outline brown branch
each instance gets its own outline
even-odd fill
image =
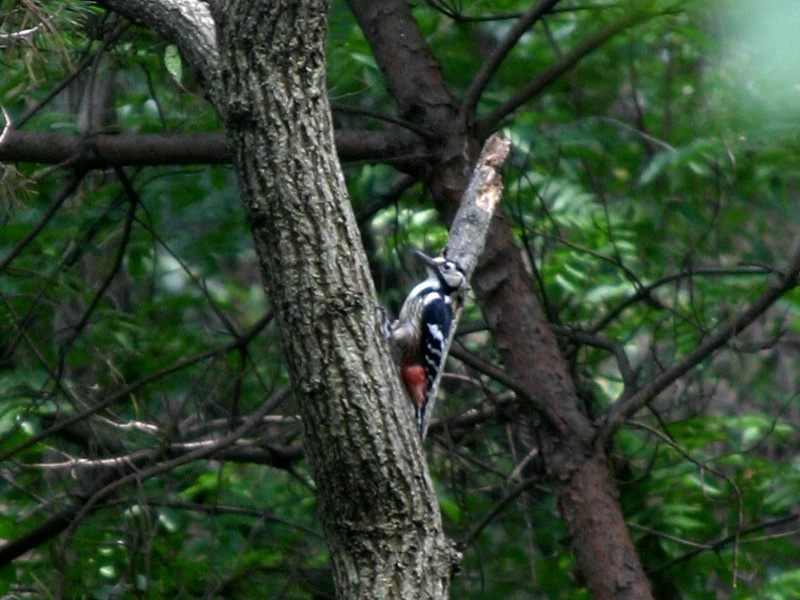
[[[220,132],[141,134],[100,134],[88,135],[23,131],[9,129],[4,133],[0,147],[0,162],[28,162],[44,164],[56,164],[65,163],[77,169],[88,170],[108,167],[211,164],[230,164],[231,158],[225,134]],[[337,151],[341,160],[347,162],[387,162],[400,165],[405,161],[419,161],[425,154],[418,135],[400,128],[393,128],[385,131],[340,130],[336,134]]]
[[[566,327],[555,325],[550,325],[553,332],[568,339],[574,343],[580,345],[585,345],[594,347],[604,349],[612,353],[616,361],[625,389],[628,389],[633,384],[635,377],[635,373],[631,365],[628,357],[622,345],[615,341],[598,335]]]
[[[800,247],[793,256],[784,272],[753,304],[719,328],[682,359],[668,368],[647,385],[632,395],[619,398],[600,416],[597,422],[598,426],[597,443],[604,445],[623,422],[682,376],[694,368],[737,335],[758,318],[780,298],[798,285],[798,276],[800,272]]]
[[[523,388],[512,378],[507,374],[503,368],[483,359],[464,349],[458,346],[452,346],[450,349],[450,355],[482,374],[487,376],[511,390],[521,398],[528,398],[527,394]]]
[[[424,138],[434,138],[433,134],[420,126],[410,121],[391,116],[384,113],[355,106],[351,106],[337,103],[331,103],[331,110],[335,113],[346,113],[363,116],[393,124],[405,129],[407,129],[419,135]]]
[[[425,127],[439,134],[443,133],[431,126],[436,120],[434,113],[442,118],[442,123],[446,124],[452,114],[451,108],[455,106],[455,100],[445,85],[440,66],[433,55],[429,45],[412,14],[409,3],[404,0],[348,0],[348,4],[358,23],[386,80],[388,88],[401,117],[419,122]]]
[[[519,406],[517,397],[511,393],[505,393],[491,398],[490,400],[469,408],[451,417],[444,419],[433,419],[428,430],[433,433],[447,432],[451,435],[460,431],[467,431],[472,429],[476,426],[499,418],[507,412],[511,412]]]
[[[140,166],[206,164],[226,164],[231,161],[224,133],[156,134],[102,134],[88,135],[11,130],[0,148],[0,162],[28,162],[44,164],[56,164],[73,158],[85,170],[114,166]]]

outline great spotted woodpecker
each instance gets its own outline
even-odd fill
[[[424,437],[426,425],[425,418],[426,410],[433,405],[432,389],[438,373],[443,365],[443,352],[450,333],[454,309],[463,299],[466,289],[466,279],[464,271],[458,263],[441,257],[432,258],[414,249],[415,255],[425,264],[428,277],[413,288],[403,304],[398,318],[387,327],[386,335],[390,342],[393,357],[399,365],[403,382],[414,405],[420,437]]]

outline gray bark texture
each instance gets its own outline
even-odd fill
[[[279,322],[286,357],[302,417],[308,461],[317,486],[318,505],[331,554],[337,595],[342,598],[446,598],[456,553],[443,534],[438,505],[411,419],[411,412],[380,333],[375,295],[359,233],[335,150],[331,116],[325,87],[325,52],[327,1],[304,0],[262,3],[244,1],[221,3],[215,7],[224,115],[243,200],[261,263],[263,276]]]

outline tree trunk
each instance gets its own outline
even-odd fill
[[[594,444],[595,429],[590,418],[584,411],[555,338],[550,329],[515,246],[508,226],[501,220],[496,220],[474,282],[478,299],[498,347],[502,349],[506,370],[526,393],[526,401],[522,404],[529,424],[539,442],[544,468],[566,529],[583,578],[594,600],[646,599],[652,597],[647,580],[632,542],[619,505],[617,489],[607,462],[605,449]]]
[[[452,565],[458,556],[443,535],[439,510],[405,396],[380,335],[376,299],[361,242],[334,147],[333,131],[325,84],[325,43],[328,2],[313,0],[255,3],[243,0],[218,5],[214,13],[217,23],[225,119],[244,203],[268,291],[276,311],[290,374],[302,417],[308,461],[316,482],[320,513],[332,558],[335,584],[339,598],[447,598]]]

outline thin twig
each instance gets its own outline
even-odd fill
[[[491,509],[484,517],[467,535],[460,543],[459,547],[463,549],[471,545],[487,525],[492,522],[505,507],[533,485],[541,479],[537,477],[535,478],[529,478],[524,480],[504,495]]]
[[[555,62],[521,90],[503,103],[478,124],[477,130],[482,133],[497,130],[503,120],[516,109],[540,93],[551,84],[576,65],[582,59],[616,35],[629,28],[637,25],[652,17],[653,13],[632,9],[624,13],[620,19],[597,32],[585,38],[569,52]]]
[[[591,346],[607,350],[612,353],[615,358],[624,385],[626,389],[633,385],[635,378],[635,373],[633,369],[622,345],[615,341],[598,335],[561,326],[551,324],[551,328],[553,332],[570,340],[578,344]]]
[[[414,132],[427,139],[435,139],[435,135],[429,131],[407,120],[396,117],[379,112],[354,106],[332,103],[331,108],[333,112],[342,112],[352,114],[360,115],[390,123],[394,124]]]
[[[666,388],[736,336],[760,316],[787,292],[797,286],[800,272],[800,247],[795,252],[784,273],[753,303],[749,307],[720,327],[681,360],[674,364],[633,395],[620,397],[601,415],[597,422],[598,426],[597,443],[604,446],[623,421],[654,398]]]
[[[69,539],[72,535],[77,524],[103,500],[125,485],[143,481],[151,477],[165,473],[187,463],[202,459],[229,446],[237,441],[260,423],[261,419],[273,409],[273,402],[269,401],[248,417],[240,427],[219,439],[217,443],[211,446],[202,447],[178,457],[150,467],[146,469],[135,471],[105,486],[96,492],[84,502],[80,509],[71,520],[65,534],[65,539]],[[288,388],[284,388],[279,394],[288,394]]]
[[[149,374],[117,391],[106,398],[76,413],[33,435],[25,441],[0,454],[0,462],[58,432],[82,420],[115,404],[141,388],[187,367],[203,361],[237,349],[242,345],[249,343],[271,320],[272,314],[268,313],[242,337],[228,344],[207,350],[198,354],[178,361],[153,373]]]
[[[702,268],[686,270],[664,276],[649,284],[642,286],[633,294],[621,302],[588,330],[591,334],[602,330],[612,321],[622,314],[625,309],[638,302],[643,301],[653,302],[652,293],[658,288],[676,281],[697,276],[733,276],[766,275],[775,274],[775,269],[759,266],[748,266],[744,265],[739,267]]]
[[[507,33],[484,62],[480,69],[470,84],[460,108],[460,117],[470,122],[473,118],[477,104],[484,90],[497,69],[525,32],[534,24],[554,8],[560,0],[539,0],[523,15],[519,19]]]
[[[518,395],[519,398],[528,398],[525,392],[514,379],[507,375],[505,371],[500,367],[479,357],[465,349],[454,344],[450,349],[449,354],[480,373],[485,375],[501,384]]]
[[[684,562],[704,552],[711,551],[717,552],[726,546],[732,543],[738,543],[738,538],[762,530],[798,520],[800,515],[793,514],[763,523],[758,524],[739,530],[735,533],[720,539],[715,542],[704,544],[680,556],[670,560],[656,567],[650,568],[645,572],[649,575],[663,571],[679,563]]]
[[[122,237],[110,270],[101,283],[99,288],[94,295],[89,305],[76,324],[71,327],[72,331],[70,336],[59,349],[59,361],[56,374],[59,379],[63,373],[65,361],[68,353],[80,334],[86,327],[91,317],[113,282],[118,275],[122,266],[131,234],[135,213],[140,202],[127,177],[121,168],[115,169],[128,197],[130,204],[123,226]]]
[[[2,273],[8,266],[27,246],[42,230],[49,222],[64,203],[76,190],[83,178],[84,173],[74,172],[66,186],[61,191],[55,200],[44,214],[39,220],[28,232],[9,252],[0,262],[0,273]]]

